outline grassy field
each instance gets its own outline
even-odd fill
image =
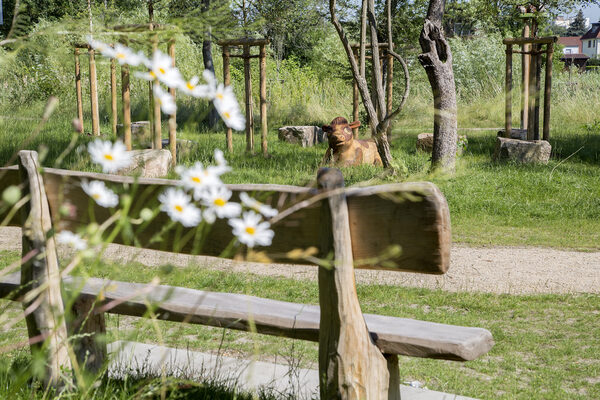
[[[574,295],[535,295],[523,296],[470,293],[449,293],[442,291],[383,285],[358,286],[358,293],[363,311],[459,325],[484,327],[492,331],[496,344],[489,353],[477,360],[463,363],[402,357],[400,361],[401,381],[419,380],[431,389],[486,399],[591,399],[600,397],[600,348],[594,345],[600,335],[600,327],[596,322],[600,305],[600,296],[584,294]],[[153,323],[149,320],[111,315],[107,317],[109,340],[130,340],[153,343],[163,343],[169,346],[217,352],[226,356],[249,357],[255,355],[264,360],[298,358],[302,366],[315,366],[317,359],[317,346],[313,343],[200,326],[163,322]],[[317,303],[318,291],[316,282],[213,271],[193,264],[185,268],[151,268],[138,264],[123,265],[101,264],[82,268],[79,273],[127,281],[148,282],[155,276],[159,276],[162,283],[206,290],[240,293],[294,302]],[[12,329],[0,332],[0,347],[21,339],[27,334],[22,322]],[[17,252],[0,252],[0,268],[17,259]],[[22,310],[15,305],[3,302],[4,313],[17,316]],[[23,351],[12,352],[8,357],[23,357]]]

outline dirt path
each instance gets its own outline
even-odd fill
[[[357,283],[382,284],[394,284],[416,287],[436,288],[451,291],[477,291],[495,293],[528,294],[541,293],[600,293],[600,252],[579,252],[533,247],[470,247],[462,245],[454,245],[452,250],[451,267],[446,275],[440,276],[384,271],[356,270]],[[122,262],[134,260],[149,266],[157,266],[169,263],[177,266],[202,265],[213,269],[255,273],[261,275],[291,277],[297,279],[316,279],[318,269],[310,266],[243,263],[207,257],[182,255],[150,250],[134,250],[124,246],[110,245],[105,255],[107,259]],[[0,228],[0,250],[20,250],[20,228],[5,228]]]

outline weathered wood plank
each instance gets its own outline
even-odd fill
[[[449,210],[444,196],[434,184],[426,182],[389,184],[369,187],[353,187],[345,190],[348,205],[353,253],[356,267],[398,270],[438,274],[445,273],[449,266],[451,239]],[[106,182],[109,187],[118,188],[125,184],[134,185],[134,178],[121,176],[46,168],[44,178],[53,217],[57,219],[59,207],[68,202],[73,206],[74,214],[62,218],[57,230],[68,229],[74,231],[80,226],[89,222],[88,211],[89,198],[80,187],[81,180],[99,179]],[[271,246],[260,250],[268,251],[274,262],[308,263],[302,260],[291,260],[285,257],[285,253],[296,248],[318,247],[320,242],[320,201],[289,215],[273,225],[275,236]],[[313,196],[317,192],[312,188],[281,185],[244,184],[227,186],[234,192],[234,201],[242,190],[253,194],[281,211]],[[156,198],[166,186],[178,184],[175,180],[157,179],[138,179],[137,184],[136,199],[146,192],[144,201],[134,201],[133,215],[142,208],[158,204]],[[218,256],[232,239],[231,228],[223,221],[216,221],[205,244],[201,254]],[[160,243],[147,245],[149,238],[169,220],[165,213],[161,213],[147,230],[139,234],[142,246],[155,249],[170,250]],[[385,260],[377,259],[391,245],[399,245],[403,252],[390,259],[395,266],[382,265]],[[94,209],[96,221],[100,223],[109,217],[109,211],[97,205]],[[181,253],[190,253],[193,249],[189,243],[181,249]],[[173,237],[167,235],[163,242],[172,244]],[[127,244],[126,240],[119,236],[115,242]],[[0,189],[5,185],[5,178],[0,178]],[[7,182],[14,178],[7,172]]]
[[[250,316],[259,333],[318,342],[320,314],[319,306],[286,302],[239,294],[210,292],[178,287],[159,285],[149,290],[147,284],[112,281],[96,278],[88,278],[84,286],[78,277],[67,277],[63,279],[66,291],[73,291],[82,286],[79,297],[95,300],[101,291],[105,298],[98,305],[105,305],[115,300],[129,299],[116,305],[106,312],[139,317],[146,315],[148,303],[156,306],[155,311],[160,319],[178,322],[185,322],[248,331]],[[363,314],[369,330],[378,348],[385,354],[395,354],[419,357],[464,361],[476,359],[489,351],[494,343],[491,333],[485,329],[473,327],[465,327],[394,317],[369,314]],[[19,287],[20,279],[18,273],[1,277],[0,282],[0,298]]]

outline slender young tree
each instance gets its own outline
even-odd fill
[[[581,8],[578,13],[569,26],[566,33],[569,36],[581,36],[588,31],[587,30],[584,16]]]
[[[445,7],[445,0],[430,0],[427,14],[419,40],[423,53],[419,55],[419,61],[426,71],[434,97],[434,139],[432,157],[432,169],[441,168],[450,171],[454,170],[457,145],[457,109],[455,83],[452,65],[452,56],[449,44],[444,36],[442,25],[442,19]]]

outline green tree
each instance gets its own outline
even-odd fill
[[[582,36],[587,30],[583,13],[581,9],[580,9],[575,18],[574,18],[566,32],[567,36]]]

